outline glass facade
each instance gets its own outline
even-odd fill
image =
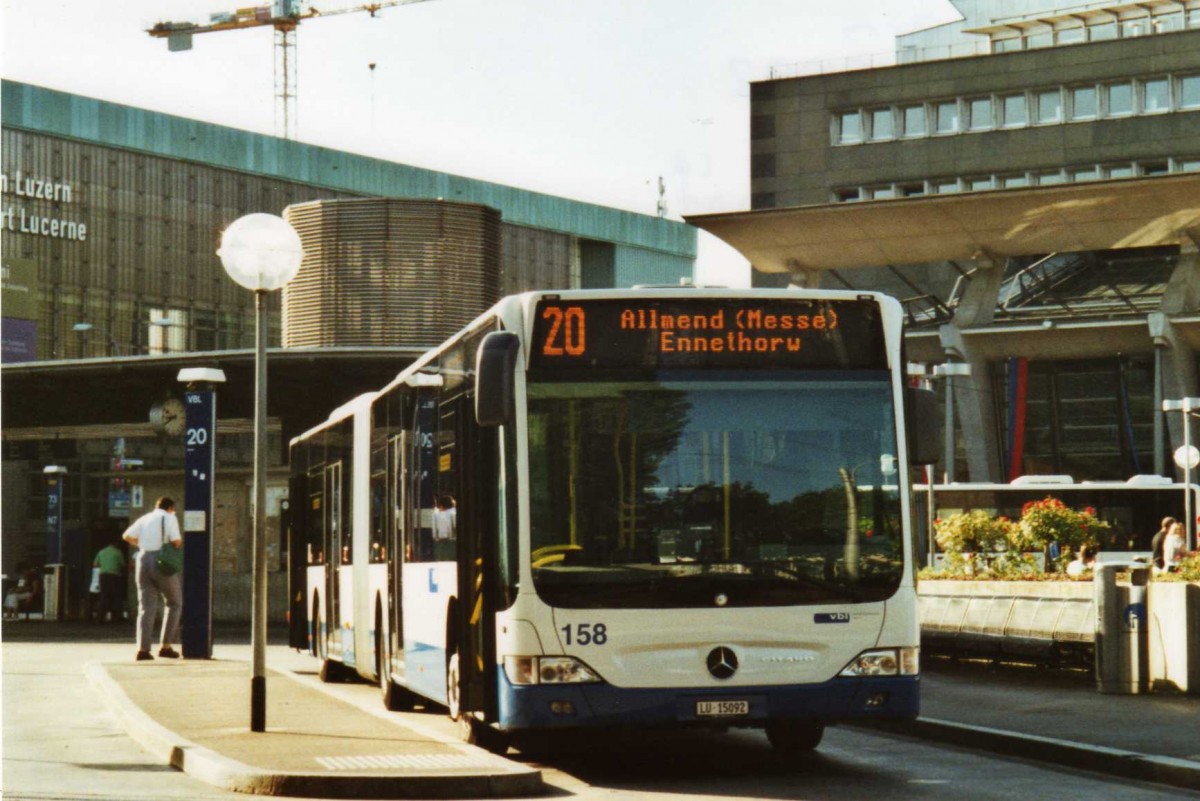
[[[1154,368],[1152,355],[1139,355],[1075,361],[1029,361],[1024,421],[1015,420],[1009,401],[1022,391],[1016,379],[1015,360],[994,364],[994,388],[1002,443],[1011,443],[1015,428],[1024,426],[1024,449],[1019,454],[1003,447],[1006,474],[1013,458],[1017,459],[1020,475],[1049,474],[1069,474],[1077,480],[1124,479],[1134,474],[1153,472]]]

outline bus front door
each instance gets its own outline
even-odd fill
[[[495,577],[497,530],[497,483],[498,433],[496,429],[481,429],[475,425],[467,396],[460,400],[455,428],[456,434],[460,496],[457,500],[456,529],[458,577],[457,634],[455,645],[458,651],[460,675],[459,692],[461,709],[465,716],[487,722],[495,721],[498,716],[495,628]]]
[[[338,462],[325,467],[325,497],[324,512],[325,551],[327,555],[325,603],[326,625],[325,629],[326,639],[324,652],[327,656],[336,655],[340,660],[343,655],[339,596],[340,592],[340,570],[342,563],[342,536],[341,532],[342,514],[342,464]]]

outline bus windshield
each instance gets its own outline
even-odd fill
[[[787,605],[876,601],[892,596],[904,572],[893,393],[886,370],[659,375],[658,381],[530,381],[528,393],[531,554],[535,590],[551,606],[582,608],[644,608]]]

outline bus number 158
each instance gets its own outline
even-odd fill
[[[590,644],[599,645],[605,645],[608,639],[606,625],[602,623],[589,624],[583,623],[574,625],[569,624],[560,628],[564,634],[566,646],[576,645],[585,646]]]

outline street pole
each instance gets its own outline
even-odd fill
[[[954,404],[954,390],[953,377],[958,376],[969,376],[971,372],[970,364],[962,362],[947,362],[934,366],[933,376],[944,380],[945,408],[944,439],[944,483],[949,484],[955,481],[956,444],[955,439],[953,404]]]
[[[255,365],[256,387],[254,411],[255,419],[254,454],[254,512],[252,536],[253,545],[252,630],[251,731],[264,732],[266,715],[265,654],[267,607],[266,524],[267,420],[267,402],[266,346],[267,332],[266,290],[258,288],[255,292],[256,312],[256,348]]]
[[[1180,411],[1182,415],[1183,435],[1183,445],[1174,452],[1174,461],[1184,472],[1184,504],[1186,549],[1195,549],[1196,537],[1196,525],[1192,486],[1192,471],[1200,460],[1200,455],[1191,444],[1190,427],[1190,420],[1193,411],[1200,410],[1200,398],[1185,398],[1178,400],[1168,400],[1162,402],[1161,408],[1162,412]]]
[[[1195,538],[1195,523],[1192,498],[1191,483],[1191,472],[1193,467],[1192,450],[1190,439],[1190,420],[1193,407],[1191,402],[1198,399],[1185,398],[1183,404],[1183,423],[1184,449],[1187,456],[1185,460],[1185,527],[1187,548],[1192,548]]]
[[[218,254],[226,271],[235,282],[255,292],[256,330],[254,415],[255,419],[253,489],[252,565],[251,682],[251,732],[266,731],[266,684],[265,653],[268,607],[266,549],[266,487],[268,460],[267,421],[267,293],[285,286],[298,273],[303,256],[300,238],[294,228],[281,218],[270,214],[255,213],[239,218],[224,231]]]

